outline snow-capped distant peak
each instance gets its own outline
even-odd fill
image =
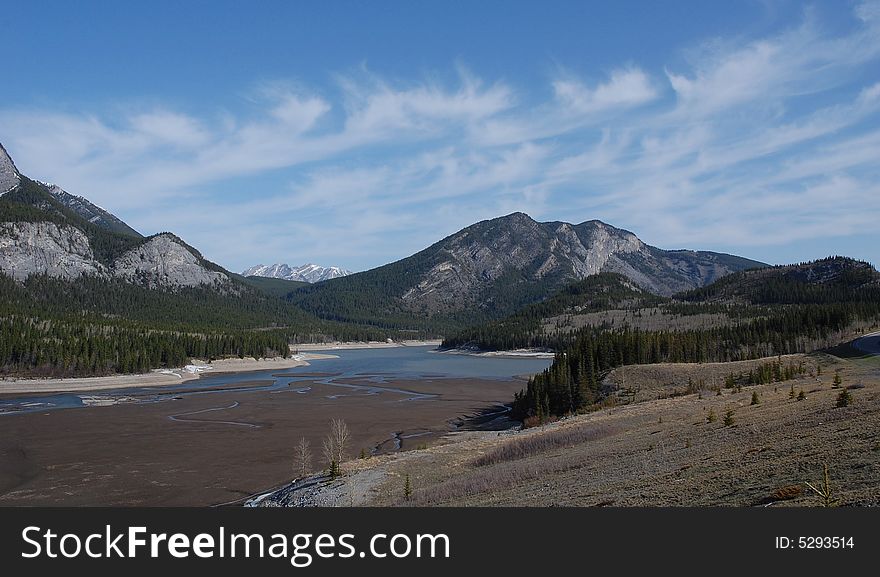
[[[264,265],[261,264],[247,269],[243,272],[243,276],[256,276],[274,278],[312,283],[319,282],[352,274],[351,271],[346,270],[339,267],[325,267],[311,263],[306,264],[298,267],[290,267],[288,264],[280,264]]]

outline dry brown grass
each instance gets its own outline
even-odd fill
[[[804,491],[802,485],[787,485],[771,491],[770,498],[775,501],[781,501],[794,499],[803,495]]]
[[[594,441],[616,433],[620,430],[607,424],[585,424],[517,438],[500,444],[472,461],[473,465],[479,467],[521,459],[556,449],[572,447],[579,444]]]

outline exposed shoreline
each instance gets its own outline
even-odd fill
[[[472,356],[479,357],[516,358],[528,358],[551,359],[555,358],[555,353],[551,351],[534,349],[520,349],[496,351],[471,350],[465,349],[455,348],[442,351],[441,352],[445,354],[451,354]]]
[[[336,357],[333,355],[314,353],[302,353],[286,358],[279,357],[268,359],[240,358],[222,359],[208,363],[194,359],[191,364],[181,368],[171,369],[155,369],[148,373],[62,379],[48,378],[24,378],[0,380],[0,395],[81,392],[90,392],[130,388],[151,387],[158,387],[178,384],[199,378],[203,374],[231,373],[291,368],[311,365],[308,361]]]
[[[390,342],[384,341],[374,341],[364,342],[360,341],[352,342],[312,343],[301,344],[294,347],[299,351],[313,351],[336,350],[363,349],[371,349],[392,348],[412,346],[439,346],[442,341],[438,339],[436,340],[414,340],[394,341]]]

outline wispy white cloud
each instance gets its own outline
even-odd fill
[[[360,68],[317,90],[285,83],[261,84],[239,108],[211,113],[175,110],[170,107],[119,109],[78,114],[39,109],[0,109],[0,137],[25,173],[54,181],[117,212],[147,233],[172,228],[223,265],[238,268],[264,260],[316,260],[360,269],[409,254],[476,220],[522,209],[538,218],[580,221],[596,217],[631,229],[648,241],[667,247],[738,248],[757,258],[771,246],[864,233],[879,210],[880,84],[870,75],[880,59],[880,2],[858,4],[847,31],[830,32],[809,10],[794,26],[762,38],[711,39],[686,49],[685,62],[652,70],[631,62],[588,79],[564,70],[549,78],[542,91],[500,80],[490,82],[460,67],[453,83],[431,78],[403,83]]]
[[[657,97],[657,91],[648,77],[642,70],[631,68],[613,72],[609,80],[593,88],[588,87],[576,79],[557,79],[553,84],[554,93],[562,106],[577,114],[589,114],[616,108],[637,106],[650,101]]]

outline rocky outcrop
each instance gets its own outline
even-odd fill
[[[105,274],[105,269],[95,259],[87,238],[80,230],[73,226],[65,225],[60,226],[50,222],[0,222],[0,271],[22,282],[30,275],[43,274],[67,280],[75,279],[84,274],[92,275]]]
[[[0,195],[5,194],[20,184],[20,176],[11,158],[0,143]]]
[[[207,269],[198,257],[171,234],[161,234],[151,238],[137,247],[130,250],[114,261],[112,269],[113,275],[133,283],[152,288],[189,287],[204,285],[222,287],[231,281],[225,274]]]

